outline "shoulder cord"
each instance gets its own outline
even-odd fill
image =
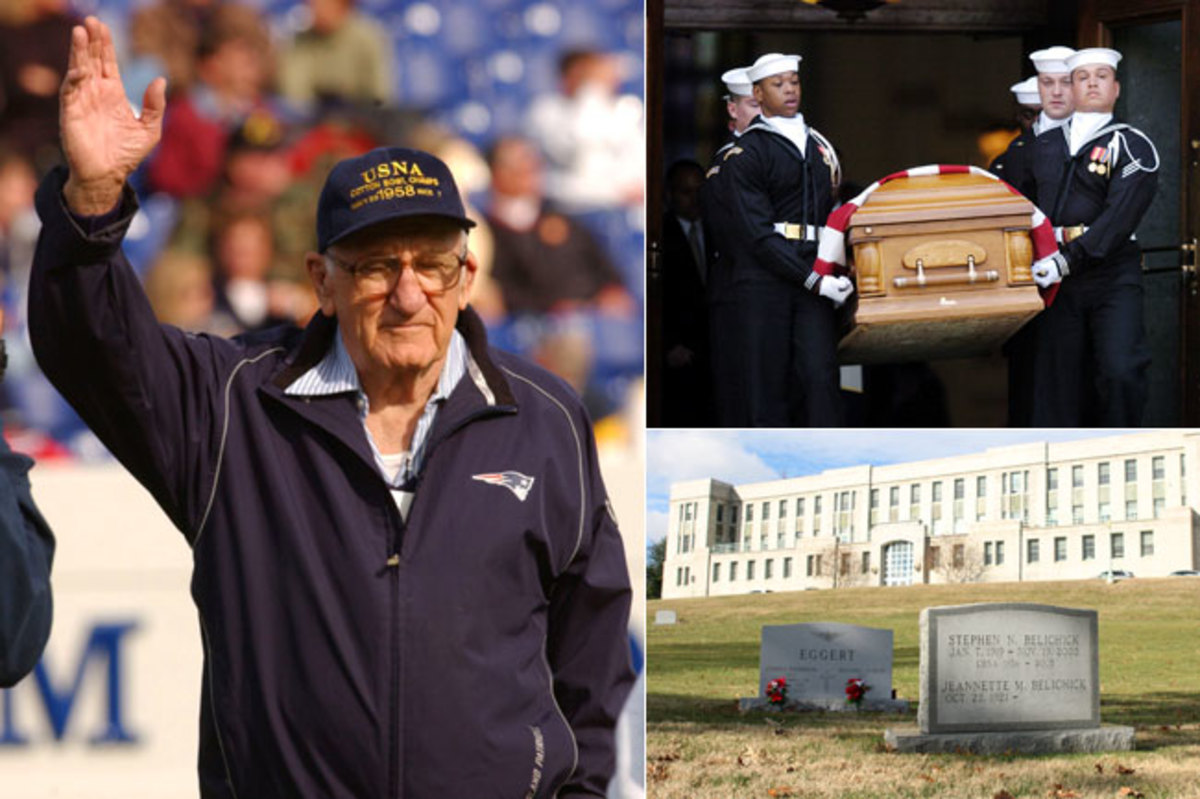
[[[1161,159],[1153,143],[1148,137],[1142,136],[1150,147],[1155,159],[1154,165],[1150,167],[1143,165],[1140,159],[1133,157],[1132,152],[1129,148],[1123,131],[1117,131],[1114,135],[1112,145],[1115,149],[1118,145],[1118,140],[1130,154],[1130,162],[1122,169],[1121,177],[1125,178],[1137,171],[1152,173],[1158,170],[1161,164]],[[1114,167],[1117,161],[1115,150],[1113,162]]]

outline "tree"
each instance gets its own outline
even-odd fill
[[[934,571],[940,575],[945,583],[956,583],[961,584],[979,582],[985,570],[984,560],[978,546],[963,539],[955,540],[951,539],[941,551],[938,563],[932,564]]]
[[[653,599],[661,598],[663,573],[666,551],[666,538],[664,537],[648,545],[647,549],[646,584],[648,598]]]

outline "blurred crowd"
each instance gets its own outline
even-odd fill
[[[473,304],[487,321],[494,344],[529,355],[571,383],[586,400],[601,437],[627,436],[641,402],[644,142],[639,52],[603,37],[590,41],[566,21],[569,3],[538,0],[484,0],[482,5],[499,23],[468,52],[417,62],[402,58],[411,51],[429,54],[435,28],[453,34],[455,4],[398,0],[300,0],[271,7],[267,0],[164,0],[76,6],[66,0],[0,0],[0,274],[9,360],[0,409],[18,448],[43,456],[104,457],[97,443],[39,373],[25,335],[25,290],[39,227],[32,201],[38,179],[60,161],[56,97],[66,66],[70,30],[84,12],[97,14],[119,32],[118,55],[129,101],[136,110],[155,75],[168,77],[168,105],[163,140],[133,180],[141,205],[124,246],[160,320],[197,332],[228,336],[288,321],[303,326],[317,307],[303,267],[303,254],[315,248],[315,204],[331,164],[384,143],[432,151],[451,166],[479,224],[470,241],[482,264]],[[456,92],[455,103],[435,102],[403,73],[407,63],[422,81]],[[480,69],[498,74],[507,94],[497,100],[488,81],[469,79]],[[538,48],[556,47],[555,60],[520,59],[539,36]],[[623,0],[599,0],[599,6],[633,8],[640,21],[641,5]],[[517,103],[522,113],[500,113]]]

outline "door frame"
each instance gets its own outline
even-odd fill
[[[1182,40],[1181,57],[1181,98],[1180,162],[1185,167],[1181,176],[1180,235],[1182,243],[1194,242],[1200,234],[1200,0],[1143,0],[1135,4],[1119,0],[1081,0],[1079,7],[1078,47],[1111,46],[1113,27],[1136,23],[1180,19]],[[1180,332],[1180,392],[1181,426],[1200,423],[1200,290],[1195,272],[1197,255],[1194,251],[1189,255],[1193,269],[1181,291],[1179,328]],[[1189,256],[1183,252],[1181,263],[1186,263]]]

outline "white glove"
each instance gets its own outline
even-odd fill
[[[840,308],[854,290],[854,285],[848,277],[844,276],[837,277],[829,275],[823,276],[818,285],[818,293],[832,302],[835,308]]]
[[[1043,289],[1060,282],[1064,276],[1069,275],[1069,270],[1066,259],[1061,252],[1057,251],[1051,255],[1036,261],[1032,267],[1033,279],[1038,286]]]

